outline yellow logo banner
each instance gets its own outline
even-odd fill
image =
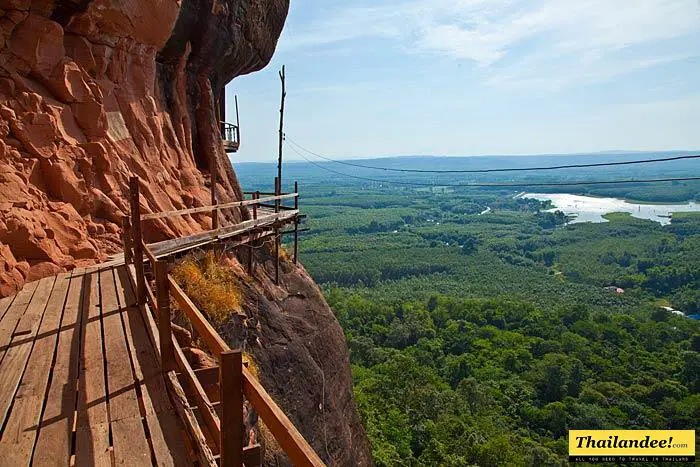
[[[695,455],[695,430],[569,430],[569,451],[570,461],[593,462],[606,462],[618,460],[635,461],[694,461]]]

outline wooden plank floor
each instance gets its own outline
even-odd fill
[[[171,404],[159,366],[159,359],[153,347],[140,309],[134,305],[135,297],[128,270],[122,265],[77,270],[28,284],[17,295],[0,300],[0,465],[130,465],[191,465],[181,424]]]

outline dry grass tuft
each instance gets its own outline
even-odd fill
[[[199,258],[192,256],[187,257],[172,270],[173,277],[197,306],[201,310],[206,313],[217,324],[223,324],[232,313],[242,313],[241,307],[242,293],[240,285],[240,279],[231,268],[220,263],[220,258],[211,251]]]
[[[284,246],[280,246],[280,259],[283,261],[287,262],[291,262],[292,260],[291,256],[292,256],[289,252]]]

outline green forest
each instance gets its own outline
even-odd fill
[[[514,197],[514,190],[459,188],[418,188],[336,181],[304,184],[300,204],[308,218],[300,245],[300,259],[323,290],[346,335],[351,358],[355,398],[372,447],[375,463],[381,466],[410,465],[560,465],[568,463],[567,429],[697,428],[700,423],[700,321],[662,308],[671,307],[688,315],[700,314],[700,213],[675,214],[670,226],[620,213],[608,214],[606,223],[574,223],[546,202]],[[644,196],[654,201],[647,186]]]

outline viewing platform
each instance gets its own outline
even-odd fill
[[[238,151],[240,146],[240,131],[239,126],[234,124],[225,122],[221,122],[222,142],[226,153],[234,153]]]
[[[219,100],[218,108],[220,123],[220,129],[224,151],[227,153],[234,153],[238,151],[240,147],[240,121],[237,96],[235,96],[235,101],[234,101],[236,117],[236,124],[232,123],[226,122],[226,105],[225,92],[223,92]]]

